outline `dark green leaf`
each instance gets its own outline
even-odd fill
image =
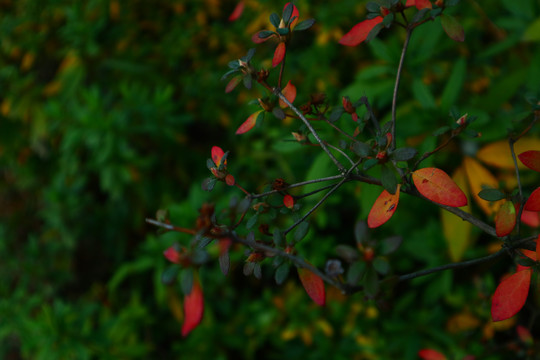
[[[506,194],[503,192],[497,189],[482,189],[478,194],[478,196],[484,200],[491,201],[496,201],[501,200],[506,198]]]
[[[261,39],[264,39],[276,34],[275,32],[267,30],[263,30],[258,33],[258,37]]]
[[[359,259],[359,254],[358,250],[350,246],[342,244],[336,246],[336,253],[343,259],[347,262],[351,263]]]
[[[393,252],[398,249],[402,242],[403,238],[400,236],[391,236],[393,237],[385,238],[381,243],[381,248],[380,253],[383,255],[387,255]]]
[[[285,24],[288,24],[294,9],[294,6],[292,2],[289,2],[285,8],[284,9],[282,14],[283,20]]]
[[[244,86],[248,89],[251,89],[252,87],[252,77],[249,75],[247,75],[242,77]]]
[[[441,17],[441,23],[444,30],[450,38],[455,41],[462,42],[464,41],[465,37],[464,31],[462,26],[453,16],[446,14],[441,14],[440,19]]]
[[[274,13],[272,13],[269,18],[270,22],[276,29],[279,28],[280,22],[281,20],[278,14]],[[261,37],[260,34],[259,37]]]
[[[367,268],[365,272],[364,281],[364,289],[365,293],[368,297],[372,297],[372,298],[376,296],[379,290],[379,282],[377,273],[374,268],[373,266],[367,266]]]
[[[255,277],[256,278],[260,280],[262,277],[262,273],[261,264],[259,263],[254,263],[253,270],[253,274]]]
[[[407,148],[399,148],[394,151],[391,156],[395,161],[407,161],[411,159],[416,156],[417,152],[417,150],[413,148],[405,147]]]
[[[247,51],[249,52],[243,57],[240,59],[243,60],[245,62],[249,62],[252,58],[255,53],[256,49],[255,48],[251,48]]]
[[[371,1],[366,4],[366,8],[368,12],[375,13],[380,13],[380,6],[382,6],[378,3],[374,2]]]
[[[196,249],[192,254],[190,259],[194,264],[201,265],[205,263],[209,260],[209,256],[207,252],[205,250],[201,249]]]
[[[355,141],[352,146],[352,149],[355,154],[361,157],[367,157],[371,152],[371,147],[367,144],[359,141]]]
[[[387,275],[390,269],[390,268],[389,264],[387,260],[381,257],[376,257],[373,262],[373,266],[378,273],[382,275]]]
[[[231,75],[235,73],[237,73],[241,70],[237,69],[233,69],[228,71],[222,76],[220,80],[222,81],[224,80]]]
[[[184,268],[180,273],[180,282],[181,290],[184,295],[189,295],[191,292],[193,284],[194,278],[194,273],[192,268]]]
[[[273,233],[273,240],[274,244],[278,247],[282,247],[284,245],[285,241],[285,239],[282,232],[278,229],[275,229]]]
[[[375,25],[370,32],[366,38],[365,42],[369,42],[370,41],[377,36],[380,31],[384,27],[383,23],[378,23],[380,24]]]
[[[169,266],[163,271],[163,272],[161,276],[161,282],[166,285],[169,285],[173,283],[176,279],[180,269],[179,265],[173,264]]]
[[[284,262],[276,269],[274,278],[277,284],[280,285],[285,281],[288,276],[290,269],[290,265],[286,262]]]
[[[398,182],[394,172],[390,167],[385,164],[384,163],[381,167],[381,182],[386,191],[387,191],[391,194],[395,194],[397,187]]]
[[[201,249],[205,247],[213,241],[213,239],[208,237],[196,237],[196,244],[197,248]]]
[[[315,19],[311,18],[313,19],[307,19],[299,23],[294,27],[294,31],[303,31],[308,29],[312,27],[315,22]]]
[[[298,225],[295,231],[294,236],[294,241],[297,242],[301,241],[307,234],[309,229],[309,223],[306,221],[304,221]]]
[[[208,178],[204,179],[201,186],[204,191],[212,191],[217,181],[217,179],[215,178]]]
[[[288,34],[290,30],[288,29],[290,28],[278,28],[277,30],[278,34],[284,36]]]
[[[220,255],[218,260],[219,260],[220,269],[224,275],[227,275],[229,271],[230,267],[230,258],[229,253],[227,250]]]
[[[349,268],[349,269],[347,273],[347,283],[351,285],[357,285],[361,279],[364,274],[366,267],[366,263],[364,262],[354,262]]]
[[[439,128],[432,133],[433,136],[439,136],[447,132],[451,129],[449,126],[444,126]]]
[[[516,261],[519,265],[526,266],[530,267],[535,265],[536,263],[537,262],[533,260],[528,257],[524,257],[518,256],[516,259]]]
[[[238,60],[233,60],[229,62],[228,65],[229,68],[234,69],[231,71],[239,71],[241,67],[241,66]]]
[[[338,108],[334,108],[331,113],[329,119],[329,121],[333,123],[338,120],[340,119],[344,112],[344,109],[341,107],[336,107]]]
[[[394,14],[392,13],[390,13],[384,17],[382,23],[385,26],[383,27],[389,28],[392,24],[394,20]]]
[[[368,159],[368,160],[364,162],[363,169],[363,170],[367,170],[378,164],[378,159],[374,158],[370,159]]]
[[[252,274],[255,264],[254,262],[246,262],[243,267],[243,274],[246,276],[248,276]]]
[[[423,19],[424,17],[431,9],[427,8],[424,8],[416,13],[414,17],[413,17],[411,21],[412,23],[416,23]]]
[[[355,225],[354,231],[355,239],[357,244],[365,245],[367,240],[368,240],[368,227],[366,222],[364,221],[357,221]]]
[[[246,225],[246,229],[250,229],[257,223],[258,219],[258,214],[254,214],[247,222]]]

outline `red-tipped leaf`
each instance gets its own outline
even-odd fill
[[[493,321],[501,321],[510,318],[519,312],[524,305],[529,291],[532,269],[525,269],[505,278],[498,286],[493,296],[491,311]]]
[[[365,41],[371,31],[375,26],[383,21],[383,16],[378,16],[372,19],[365,20],[357,24],[347,33],[340,39],[339,43],[346,46],[356,46],[362,42]]]
[[[512,232],[516,224],[516,212],[514,204],[510,201],[505,201],[501,206],[497,212],[495,216],[495,221],[496,235],[500,237],[506,236]]]
[[[533,191],[527,200],[524,206],[524,210],[537,212],[540,211],[540,187]]]
[[[291,22],[290,26],[291,30],[295,27],[298,21],[299,17],[299,12],[296,6],[293,3],[293,10],[290,19],[295,19]],[[285,3],[283,11],[289,4],[290,3]]]
[[[255,126],[258,115],[264,110],[260,110],[250,115],[246,121],[237,129],[236,134],[242,134],[247,132],[250,130]]]
[[[228,19],[231,22],[235,21],[242,15],[244,8],[244,1],[239,1],[235,7],[233,11],[230,15]]]
[[[325,299],[326,301],[324,282],[320,277],[308,270],[303,268],[297,268],[299,277],[305,290],[312,300],[317,304],[321,306],[325,306]]]
[[[523,164],[529,168],[538,172],[540,172],[540,151],[534,150],[529,150],[531,151],[526,151],[518,155],[518,157]]]
[[[242,80],[243,79],[242,76],[235,76],[237,77],[233,77],[228,83],[225,89],[226,94],[227,93],[230,93]]]
[[[283,60],[285,56],[286,50],[286,46],[284,42],[280,42],[276,48],[272,62],[272,66],[275,67],[280,64]]]
[[[423,360],[447,360],[446,356],[439,352],[435,350],[431,349],[423,349],[418,352],[418,356]]]
[[[369,213],[367,222],[369,228],[375,228],[382,225],[390,219],[393,215],[398,205],[399,200],[400,188],[400,184],[398,184],[395,194],[390,194],[388,191],[384,190],[379,196],[376,200]]]
[[[435,168],[424,168],[416,171],[412,174],[413,181],[417,189],[423,196],[436,203],[453,207],[459,207],[467,205],[467,197],[454,181],[442,170]]]
[[[191,293],[185,296],[184,301],[184,321],[182,325],[181,333],[184,337],[188,335],[196,326],[198,326],[202,319],[204,310],[204,302],[202,290],[198,280],[194,279],[192,288]]]
[[[219,167],[221,163],[221,161],[225,153],[224,152],[221,148],[217,146],[213,146],[211,150],[211,154],[212,160],[217,167]]]
[[[297,91],[295,86],[289,81],[286,86],[282,89],[282,93],[285,97],[290,103],[293,103],[296,97]],[[281,108],[285,108],[289,106],[279,98],[279,104]]]

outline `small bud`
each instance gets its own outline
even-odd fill
[[[283,20],[282,18],[279,25],[279,28],[286,28],[286,25],[284,21]]]
[[[368,247],[366,248],[365,248],[363,256],[364,256],[364,260],[367,262],[370,262],[374,260],[375,254],[373,248],[369,247]]]
[[[459,118],[456,122],[458,125],[463,126],[467,123],[468,114],[467,113],[465,114]]]
[[[274,107],[270,104],[269,104],[260,98],[259,97],[258,101],[261,107],[267,112],[271,112],[273,108]]]
[[[306,141],[307,137],[303,134],[295,132],[292,132],[292,134],[296,141],[301,142],[302,142]]]
[[[352,114],[356,112],[356,108],[353,105],[349,98],[350,97],[344,96],[342,99],[342,101],[343,107],[346,113]]]
[[[384,7],[380,7],[380,12],[383,17],[389,14],[390,12],[390,10],[388,8]]]
[[[289,185],[289,184],[285,182],[282,178],[276,178],[272,183],[272,190],[274,190],[281,191],[286,189]]]
[[[390,143],[391,145],[392,139],[392,134],[390,133],[386,133],[387,147],[388,147]]]
[[[387,157],[387,152],[385,151],[380,151],[376,156],[377,159],[380,160],[385,160]]]

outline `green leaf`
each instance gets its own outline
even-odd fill
[[[453,16],[446,14],[441,14],[440,19],[441,17],[441,23],[444,30],[450,38],[454,40],[459,42],[463,42],[465,38],[464,30],[462,26]]]
[[[274,244],[278,247],[282,247],[284,245],[285,241],[285,239],[282,232],[278,229],[275,229],[273,233],[273,240]]]
[[[540,17],[539,17],[531,24],[529,26],[525,31],[523,35],[523,41],[540,41]]]
[[[387,260],[381,257],[376,257],[373,262],[373,266],[378,273],[382,275],[387,275],[390,269],[390,266]]]
[[[354,153],[361,157],[367,157],[371,152],[371,147],[367,144],[359,141],[355,141],[352,146],[352,149]]]
[[[307,234],[309,230],[309,223],[306,221],[304,221],[298,225],[296,229],[293,237],[295,242],[298,242],[302,240]]]
[[[379,290],[379,282],[377,273],[374,268],[373,266],[368,266],[365,273],[364,280],[364,289],[365,293],[367,296],[372,298],[376,296]]]
[[[416,78],[418,79],[413,80],[412,88],[415,99],[420,103],[423,108],[428,109],[432,109],[436,107],[436,103],[435,99],[433,95],[428,87],[421,78]]]
[[[280,27],[279,26],[281,20],[278,14],[274,13],[272,13],[269,19],[271,23],[276,29]],[[261,37],[261,35],[258,36]]]
[[[398,183],[394,172],[388,165],[384,164],[381,167],[381,181],[384,188],[391,194],[395,194]]]
[[[250,218],[247,222],[246,225],[246,229],[250,229],[257,223],[258,219],[258,214],[256,214]]]
[[[345,110],[341,107],[338,107],[333,109],[329,117],[329,121],[333,123],[338,120],[343,115],[344,111]]]
[[[465,79],[466,73],[466,63],[464,58],[459,58],[455,63],[453,68],[452,73],[449,78],[443,91],[441,98],[441,106],[442,110],[447,111],[457,102],[459,95],[462,91],[462,87]]]
[[[224,275],[227,275],[229,271],[230,267],[230,256],[228,251],[225,251],[224,253],[220,255],[218,260],[219,260],[220,269]]]
[[[161,276],[161,282],[166,285],[169,285],[173,283],[176,279],[180,269],[179,265],[173,264],[169,266],[163,271],[163,272]]]
[[[217,179],[215,178],[208,178],[204,179],[201,186],[204,191],[208,191],[208,192],[212,191],[217,181]]]
[[[367,170],[378,164],[378,159],[374,158],[373,158],[365,161],[363,166],[363,170]]]
[[[276,282],[276,284],[281,285],[285,281],[288,276],[290,269],[290,265],[286,262],[284,262],[276,269],[274,277]]]
[[[277,30],[278,34],[282,35],[282,36],[286,35],[290,32],[289,28],[278,28]]]
[[[392,158],[396,161],[407,161],[411,159],[416,156],[417,152],[417,150],[413,148],[406,147],[404,148],[399,148],[394,151],[391,155],[391,159]]]
[[[294,6],[292,2],[289,2],[285,8],[283,10],[282,16],[285,24],[288,24],[293,12],[294,8]]]
[[[380,254],[385,255],[387,255],[397,250],[401,244],[403,240],[404,239],[400,236],[391,236],[393,237],[385,238],[381,243],[381,247]]]
[[[355,225],[354,230],[355,239],[357,244],[365,245],[365,244],[368,239],[368,227],[366,222],[364,221],[357,221]]]
[[[275,35],[275,32],[267,30],[263,30],[258,33],[258,37],[261,39],[265,39],[273,35]]]
[[[294,27],[294,31],[303,31],[308,29],[312,27],[315,22],[315,19],[311,18],[313,19],[307,19],[299,23]]]
[[[497,189],[482,189],[478,194],[478,196],[484,200],[489,201],[496,201],[501,200],[506,198],[506,194],[503,192]]]
[[[362,261],[358,261],[353,263],[352,263],[347,273],[347,283],[351,285],[355,285],[359,283],[363,276],[366,269],[366,263]]]
[[[193,286],[194,278],[194,273],[192,268],[186,268],[181,271],[180,276],[180,283],[181,289],[183,294],[186,295],[190,294]]]

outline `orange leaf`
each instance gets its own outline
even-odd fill
[[[219,167],[220,164],[221,166],[221,160],[225,154],[225,152],[218,146],[212,146],[212,160],[217,167]],[[227,163],[224,164],[227,165]]]
[[[375,26],[383,21],[383,16],[378,16],[372,19],[365,20],[357,24],[346,34],[340,39],[339,43],[343,45],[350,46],[355,46],[366,40],[366,39],[371,31]]]
[[[286,46],[284,42],[280,42],[277,47],[274,53],[274,56],[272,62],[272,66],[275,67],[282,62],[285,56],[286,50]]]
[[[283,201],[284,204],[287,208],[292,209],[294,206],[294,198],[290,195],[288,194],[284,196]]]
[[[478,159],[488,165],[503,169],[514,170],[514,163],[507,140],[503,140],[501,141],[493,142],[481,148],[476,155]],[[535,138],[522,138],[514,144],[514,149],[516,154],[519,154],[531,149],[536,149],[540,148],[540,140]],[[525,169],[526,167],[518,161],[518,168]]]
[[[477,194],[485,187],[497,189],[498,187],[498,182],[492,174],[477,161],[469,157],[465,157],[464,162],[463,161],[472,196],[479,206],[488,216],[496,212],[502,203],[502,201],[490,202],[483,200]]]
[[[233,175],[229,174],[227,174],[225,178],[225,181],[227,185],[231,186],[235,185],[235,179]]]
[[[184,301],[184,322],[181,330],[182,336],[186,336],[201,322],[204,310],[204,302],[202,290],[198,280],[194,279],[192,288],[191,293],[185,296]]]
[[[255,126],[258,115],[264,110],[260,110],[250,115],[246,121],[237,129],[236,134],[242,134],[249,131],[250,130]]]
[[[516,211],[514,206],[511,201],[505,201],[499,209],[495,216],[496,236],[501,237],[506,236],[512,232],[516,224]]]
[[[376,200],[369,213],[367,222],[369,228],[375,228],[382,225],[390,219],[393,215],[397,207],[399,201],[400,187],[398,183],[395,194],[390,194],[388,191],[384,190],[383,191]]]
[[[325,289],[323,280],[318,276],[306,269],[302,268],[297,268],[299,277],[301,281],[303,286],[307,293],[315,303],[321,306],[325,306]]]
[[[529,290],[532,270],[530,268],[525,270],[519,271],[503,280],[497,288],[493,296],[491,311],[493,321],[500,321],[508,319],[518,313],[520,309],[524,306]]]
[[[439,352],[435,350],[431,349],[423,349],[418,352],[418,356],[423,360],[447,360],[446,356]]]
[[[236,6],[232,13],[230,15],[228,19],[231,22],[235,21],[242,15],[244,8],[244,1],[239,1]]]
[[[459,207],[467,205],[467,198],[464,193],[450,177],[450,176],[440,169],[434,168],[425,168],[414,171],[412,175],[413,181],[419,192],[425,197],[434,202],[445,205],[455,207]]]
[[[533,191],[527,200],[524,206],[524,210],[537,212],[540,211],[540,187]]]
[[[518,155],[519,158],[522,163],[529,168],[538,172],[540,172],[540,151],[533,150],[529,150],[522,153]]]
[[[282,92],[286,99],[291,103],[293,103],[296,97],[297,91],[295,86],[289,81],[286,86],[282,89]],[[288,107],[280,98],[279,100],[279,107],[284,108]]]

